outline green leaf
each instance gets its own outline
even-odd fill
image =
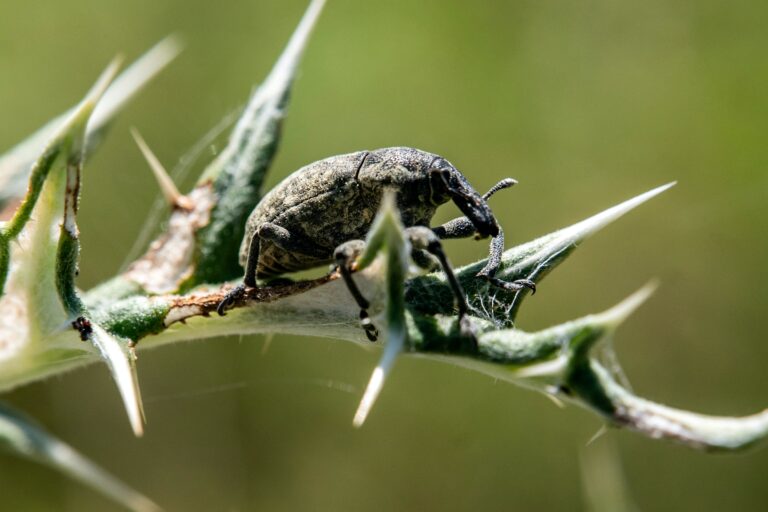
[[[636,431],[655,439],[668,439],[699,449],[722,451],[731,451],[746,448],[768,437],[768,410],[753,415],[740,417],[708,416],[666,406],[637,396],[623,385],[599,361],[599,354],[594,351],[613,334],[616,330],[653,292],[655,285],[650,283],[614,307],[602,313],[591,315],[540,331],[529,333],[514,329],[489,330],[479,336],[479,358],[449,356],[436,354],[427,357],[478,371],[487,375],[540,391],[597,412],[614,425]]]
[[[131,488],[80,454],[67,444],[56,438],[19,413],[0,403],[0,448],[49,466],[89,486],[130,510],[138,512],[155,512],[161,510],[154,502]]]
[[[16,319],[29,325],[28,342],[35,340],[49,349],[58,348],[45,339],[77,317],[89,318],[74,282],[78,272],[79,248],[79,236],[76,219],[79,198],[80,178],[86,143],[86,129],[89,118],[117,71],[117,62],[112,62],[54,138],[33,172],[28,195],[3,232],[3,240],[7,243],[19,235],[23,228],[28,234],[25,241],[15,245],[14,260],[15,297],[2,297],[6,301],[22,300],[26,302],[25,312],[29,317]],[[92,321],[90,331],[81,332],[80,336],[94,345],[107,363],[123,398],[134,432],[140,436],[143,431],[143,413],[133,361],[127,343],[118,341]],[[52,229],[60,222],[58,237],[52,237]],[[44,157],[49,154],[56,154],[57,158],[50,162]],[[76,338],[77,332],[66,327],[72,338]],[[34,222],[29,222],[34,208],[35,214]]]
[[[262,187],[266,173],[277,150],[282,122],[285,116],[292,84],[309,37],[325,4],[325,0],[313,0],[286,47],[264,83],[255,91],[232,133],[226,148],[201,176],[198,187],[212,182],[218,201],[211,214],[210,223],[197,233],[196,262],[194,274],[186,287],[204,283],[219,283],[242,275],[238,256],[247,218],[262,196]]]
[[[81,172],[84,156],[85,131],[72,149],[72,156],[67,159],[65,201],[56,260],[57,288],[62,301],[69,314],[73,316],[88,316],[75,285],[75,279],[78,273],[79,253],[79,234],[76,220],[79,198]],[[120,393],[135,435],[142,436],[145,417],[137,377],[134,356],[127,340],[117,340],[97,324],[92,322],[92,331],[85,336],[96,347],[107,364]],[[96,105],[117,70],[114,63],[103,75],[86,98],[86,102]]]
[[[385,313],[386,319],[386,340],[381,358],[370,379],[353,419],[353,426],[361,428],[383,387],[385,379],[392,368],[397,357],[404,349],[407,334],[405,320],[404,284],[407,276],[410,259],[410,245],[405,238],[404,229],[395,202],[394,193],[390,191],[383,197],[380,209],[370,229],[365,251],[358,261],[358,269],[363,270],[372,263],[378,253],[384,252],[386,299]]]
[[[732,417],[705,415],[666,406],[637,396],[617,382],[608,370],[596,361],[591,360],[588,368],[584,368],[585,374],[596,383],[614,408],[614,412],[609,418],[614,424],[643,434],[654,439],[668,439],[694,448],[712,451],[731,451],[744,449],[768,438],[768,409],[753,415],[738,417]]]
[[[596,343],[607,334],[611,333],[652,294],[656,286],[652,283],[642,288],[616,306],[602,313],[590,315],[539,331],[530,333],[517,329],[505,329],[491,330],[481,333],[478,338],[478,353],[476,357],[503,369],[497,376],[504,375],[508,380],[535,378],[541,378],[548,384],[555,385],[568,384],[570,369],[575,365],[580,365],[583,358],[587,356]]]
[[[181,45],[176,37],[171,36],[162,40],[124,71],[110,86],[88,124],[87,149],[89,153],[96,148],[103,132],[119,111],[163,69],[177,56],[181,49]],[[62,125],[73,115],[78,107],[75,107],[50,121],[36,132],[0,157],[0,210],[10,202],[24,196],[28,179],[34,168],[33,163],[62,129]]]
[[[52,139],[32,167],[27,193],[11,219],[0,229],[0,291],[0,297],[4,292],[4,287],[8,274],[11,259],[10,242],[16,239],[28,223],[45,185],[48,185],[47,199],[36,216],[31,245],[27,250],[28,254],[19,263],[29,268],[37,266],[37,271],[42,273],[49,272],[52,266],[48,260],[52,254],[48,247],[50,243],[50,230],[61,217],[66,181],[59,176],[49,179],[49,174],[57,167],[63,169],[71,164],[78,165],[82,158],[87,122],[98,100],[113,77],[118,65],[114,61],[102,75],[89,93],[74,110],[54,134]]]
[[[83,306],[75,286],[75,278],[79,272],[79,234],[76,222],[76,215],[78,209],[82,167],[85,156],[85,146],[87,138],[86,127],[91,114],[116,74],[119,64],[117,60],[111,63],[82,102],[83,107],[75,110],[81,112],[81,125],[76,125],[72,131],[73,137],[65,162],[66,172],[64,196],[63,221],[61,225],[56,261],[57,288],[64,307],[70,315],[79,315],[83,313]]]
[[[552,270],[566,259],[582,241],[636,207],[672,187],[674,182],[656,188],[632,198],[580,222],[505,251],[496,277],[509,281],[526,278],[538,283]],[[468,302],[473,315],[490,321],[499,327],[513,327],[519,307],[529,291],[509,292],[494,286],[474,276],[487,264],[485,260],[457,269],[457,275],[467,296]],[[412,279],[407,285],[406,300],[413,310],[424,313],[453,315],[452,295],[443,273],[433,273]]]

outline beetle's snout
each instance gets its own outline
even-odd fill
[[[493,214],[484,198],[478,193],[464,180],[458,180],[453,175],[449,182],[448,191],[453,201],[457,206],[467,217],[471,221],[481,238],[498,236],[499,232],[499,227]]]
[[[475,225],[481,238],[485,238],[489,236],[494,237],[498,236],[500,230],[498,224],[491,213],[489,221],[482,225],[476,224]]]
[[[479,195],[475,193],[476,197],[473,197],[468,200],[464,198],[454,198],[454,201],[457,205],[473,224],[480,238],[485,238],[489,236],[494,237],[498,236],[499,232],[499,227],[493,214],[483,199]],[[464,202],[464,207],[461,206]]]
[[[480,238],[497,237],[500,230],[495,218],[487,203],[486,199],[473,189],[466,179],[452,164],[441,158],[436,158],[431,165],[432,178],[437,182],[433,187],[439,189],[451,199],[474,226]],[[505,182],[505,186],[512,185]]]

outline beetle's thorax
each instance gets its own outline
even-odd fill
[[[395,191],[398,206],[403,222],[406,226],[417,225],[428,225],[437,207],[449,200],[447,196],[435,193],[431,184],[430,166],[438,156],[424,151],[405,147],[396,147],[370,151],[356,176],[363,192],[368,201],[378,206],[385,191],[390,189]]]

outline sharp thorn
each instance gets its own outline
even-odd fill
[[[371,409],[383,386],[386,375],[385,370],[380,366],[375,368],[362,399],[354,416],[353,421],[353,426],[359,428],[363,425]]]
[[[151,169],[167,202],[173,207],[190,210],[193,206],[190,200],[180,192],[166,170],[155,155],[148,146],[136,128],[131,127],[131,133],[135,141]]]

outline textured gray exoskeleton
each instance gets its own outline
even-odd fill
[[[527,287],[535,291],[535,284],[528,280],[508,282],[495,278],[504,244],[503,234],[486,201],[493,193],[516,183],[511,179],[502,180],[483,196],[479,195],[456,168],[442,157],[413,148],[395,147],[335,156],[310,164],[294,172],[264,196],[249,217],[240,252],[240,262],[245,268],[243,284],[231,291],[219,305],[218,311],[222,316],[232,304],[243,296],[246,287],[256,287],[256,278],[275,276],[335,262],[351,293],[361,309],[360,318],[368,338],[374,342],[378,334],[367,315],[368,302],[360,292],[351,277],[354,262],[364,249],[364,239],[377,212],[385,189],[395,189],[401,218],[412,246],[412,258],[420,266],[431,269],[440,265],[446,274],[457,301],[462,330],[471,336],[471,328],[466,322],[467,303],[463,292],[442,249],[440,239],[461,238],[475,235],[479,238],[493,237],[488,264],[476,275],[510,291]],[[429,225],[437,207],[451,200],[466,215],[430,230]]]

